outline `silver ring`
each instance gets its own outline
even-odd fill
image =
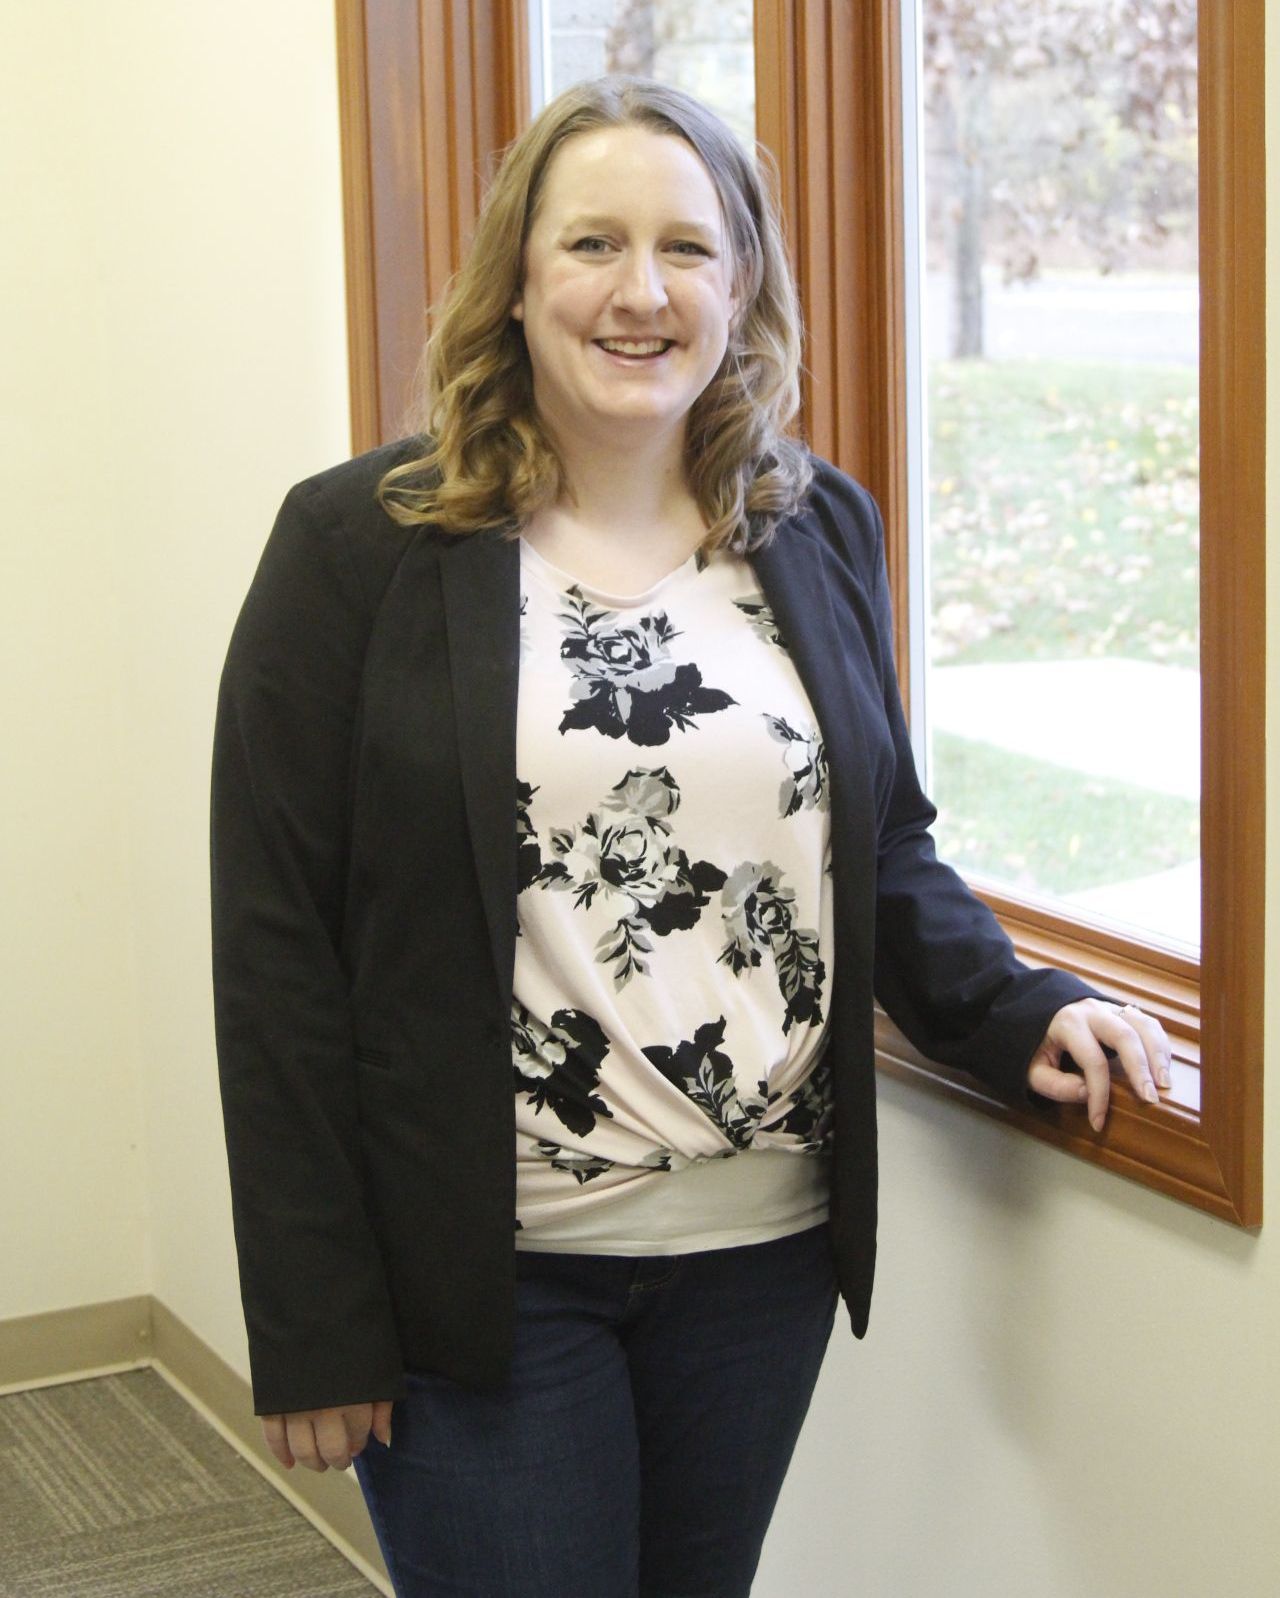
[[[1118,1007],[1116,1013],[1120,1016],[1125,1016],[1130,1013],[1141,1017],[1144,1013],[1139,1006],[1130,1003]]]

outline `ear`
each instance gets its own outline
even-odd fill
[[[512,318],[519,321],[523,321],[524,312],[523,301],[523,297],[519,296],[512,304],[510,310],[510,314]]]

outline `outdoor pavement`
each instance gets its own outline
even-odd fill
[[[1083,773],[1198,802],[1200,797],[1199,676],[1196,671],[1135,660],[1091,659],[1059,662],[999,663],[934,668],[930,673],[928,701],[933,728]],[[1065,900],[1094,915],[1154,932],[1166,940],[1199,944],[1199,865],[1192,863],[1164,872],[1067,896]]]
[[[988,358],[1133,361],[1195,366],[1199,357],[1199,281],[1194,274],[1117,274],[1048,272],[1030,283],[1004,284],[998,268],[988,266],[983,273],[985,352]],[[951,284],[947,274],[930,273],[922,286],[926,333],[931,358],[944,357],[949,347]]]

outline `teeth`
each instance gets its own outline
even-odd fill
[[[629,354],[645,354],[661,352],[670,341],[659,339],[642,342],[615,340],[603,340],[599,341],[602,347],[608,350]]]

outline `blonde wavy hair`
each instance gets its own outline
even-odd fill
[[[576,84],[555,98],[505,151],[483,204],[466,262],[451,280],[435,315],[419,371],[419,395],[411,421],[426,451],[384,474],[377,495],[387,513],[403,526],[431,522],[446,532],[463,534],[516,522],[510,537],[537,511],[572,497],[561,460],[540,424],[533,400],[532,373],[521,323],[510,314],[523,280],[525,248],[552,158],[566,139],[598,129],[637,126],[683,139],[698,155],[717,189],[728,230],[739,306],[720,368],[690,409],[686,435],[686,478],[709,530],[700,548],[707,554],[725,545],[739,554],[768,543],[779,521],[799,506],[813,472],[804,443],[784,433],[798,410],[802,325],[795,287],[772,195],[738,138],[710,109],[680,90],[640,76],[612,75]],[[773,167],[767,153],[757,146],[759,162]]]

